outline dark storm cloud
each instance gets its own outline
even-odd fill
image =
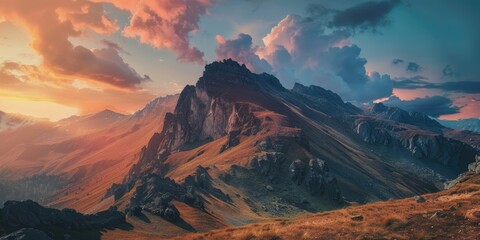
[[[406,68],[406,72],[407,71],[411,72],[416,73],[422,70],[422,67],[418,64],[414,62],[409,62]]]
[[[329,24],[333,27],[342,27],[354,29],[358,29],[361,31],[368,31],[366,30],[376,31],[377,27],[386,26],[389,22],[387,16],[392,10],[396,6],[402,2],[399,0],[386,0],[384,1],[370,1],[358,4],[354,6],[338,12],[334,16],[332,22]]]
[[[400,59],[396,58],[398,59],[393,59],[392,62],[393,66],[394,65],[400,64],[404,62],[404,60]]]
[[[394,88],[405,89],[411,89],[424,88],[428,88],[426,87],[432,83],[425,81],[425,77],[418,75],[411,78],[398,78],[394,79]]]
[[[473,94],[480,93],[480,82],[474,81],[457,81],[453,82],[433,83],[427,82],[425,77],[419,76],[414,76],[416,77],[408,78],[394,79],[394,85],[393,83],[394,88],[403,89],[418,89],[422,88],[429,89],[439,89],[444,91],[466,93]]]
[[[447,115],[452,114],[459,113],[460,109],[459,107],[453,106],[453,101],[447,97],[441,96],[435,96],[422,98],[418,98],[411,100],[402,100],[396,96],[392,96],[387,100],[382,103],[387,106],[398,107],[404,110],[412,112],[422,112],[430,116],[434,117],[438,117],[442,115]]]
[[[466,93],[480,93],[480,82],[472,81],[460,81],[458,82],[447,82],[431,86],[430,88],[438,88],[446,91],[450,91]]]

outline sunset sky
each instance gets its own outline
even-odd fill
[[[472,0],[457,1],[437,0],[407,1],[395,0],[373,1],[345,0],[314,0],[310,1],[272,0],[39,0],[0,0],[0,110],[56,120],[72,115],[87,114],[108,108],[123,113],[132,113],[156,97],[180,92],[186,84],[194,84],[200,76],[206,63],[225,58],[231,58],[245,64],[254,72],[267,72],[276,75],[285,87],[291,88],[295,82],[318,85],[340,94],[342,98],[359,106],[365,106],[380,101],[412,111],[419,111],[445,119],[480,118],[480,1]]]

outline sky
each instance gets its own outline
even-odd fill
[[[205,64],[229,57],[244,64],[253,72],[274,74],[286,88],[291,88],[296,81],[306,85],[316,85],[335,91],[345,100],[360,106],[368,106],[377,102],[411,111],[419,111],[440,119],[480,118],[480,39],[480,1],[472,0],[457,1],[439,0],[385,0],[373,1],[351,0],[162,0],[0,0],[0,111],[58,120],[73,115],[89,114],[106,108],[123,113],[134,113],[156,97],[179,93],[185,85],[195,83],[201,75]]]

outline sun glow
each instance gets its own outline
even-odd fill
[[[39,118],[47,118],[52,121],[56,121],[79,113],[79,109],[72,107],[63,105],[49,101],[48,99],[32,98],[28,96],[20,96],[6,95],[0,92],[0,109],[8,113],[13,113],[31,116]]]

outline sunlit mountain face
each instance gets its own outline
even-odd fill
[[[480,1],[334,0],[297,1],[163,0],[0,0],[0,239],[291,239],[376,239],[381,237],[401,239],[437,239],[454,237],[460,230],[467,239],[479,239],[480,210],[478,206],[480,162],[480,50],[479,43]],[[442,231],[431,233],[431,227]]]

